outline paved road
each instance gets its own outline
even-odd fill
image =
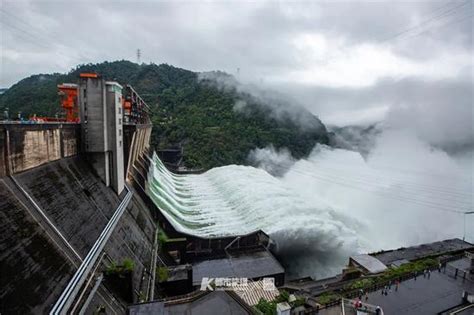
[[[370,293],[367,303],[381,306],[385,315],[396,315],[400,314],[409,315],[431,315],[455,306],[460,305],[463,289],[474,293],[474,282],[466,280],[463,281],[461,277],[454,279],[448,269],[448,273],[433,271],[429,279],[419,275],[416,280],[412,279],[402,282],[397,292],[393,285],[387,296],[381,294],[381,290]],[[331,315],[340,314],[340,306],[319,312],[320,314],[327,315]]]
[[[417,280],[411,279],[401,283],[398,291],[394,291],[394,285],[387,296],[382,295],[380,290],[369,295],[369,303],[381,306],[387,315],[394,314],[415,314],[420,315],[429,314],[433,314],[455,306],[461,303],[461,299],[463,288],[467,288],[474,289],[474,284],[459,278],[456,280],[444,273],[439,273],[436,271],[431,273],[431,278],[425,278],[418,276]]]

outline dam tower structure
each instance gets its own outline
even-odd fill
[[[81,141],[82,149],[94,170],[99,176],[106,186],[111,186],[118,195],[123,191],[125,182],[124,177],[123,122],[122,93],[122,86],[116,82],[112,81],[106,81],[97,74],[93,73],[81,73],[79,80],[79,100],[81,128]]]

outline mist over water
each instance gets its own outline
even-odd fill
[[[377,145],[365,159],[357,152],[317,145],[307,159],[286,161],[287,152],[278,152],[271,148],[253,155],[254,159],[261,158],[260,168],[232,165],[216,168],[199,175],[178,175],[170,173],[156,156],[148,190],[154,201],[178,230],[200,236],[217,236],[242,234],[261,229],[270,235],[277,245],[276,253],[289,271],[290,277],[311,275],[318,278],[339,273],[351,254],[399,247],[463,236],[464,222],[463,211],[470,211],[473,207],[472,192],[472,165],[460,163],[442,151],[437,151],[407,133],[386,131],[377,140]],[[468,217],[466,221],[466,240],[474,241],[474,219]],[[278,176],[269,175],[266,160],[274,167],[275,161],[279,161],[282,166],[278,169]],[[393,146],[401,142],[404,146]]]

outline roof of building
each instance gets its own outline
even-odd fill
[[[168,275],[167,282],[184,280],[188,279],[188,272],[191,268],[191,265],[187,264],[188,265],[182,265],[172,266],[168,267]]]
[[[430,256],[459,251],[474,249],[474,244],[469,243],[456,238],[452,239],[425,244],[404,248],[396,249],[398,250],[385,251],[380,253],[372,254],[376,258],[386,265],[391,265],[395,261],[404,259],[411,261],[418,259],[424,258]]]
[[[278,303],[276,307],[278,311],[282,311],[281,312],[290,310],[291,309],[290,305],[286,302],[280,302],[282,303]]]
[[[258,281],[249,281],[247,285],[234,292],[247,304],[252,306],[258,304],[261,298],[262,298],[268,301],[272,301],[279,295],[279,291],[275,288],[273,290],[269,290],[265,288],[262,280]]]
[[[360,255],[351,256],[352,261],[353,260],[359,265],[365,269],[370,273],[377,273],[382,272],[387,269],[387,266],[384,264],[379,260],[378,259],[367,254],[358,254]]]
[[[408,263],[410,262],[406,259],[401,259],[399,260],[393,261],[390,266],[395,267],[399,267],[404,264]]]
[[[193,285],[200,285],[203,278],[229,277],[255,279],[256,278],[284,273],[284,269],[269,251],[264,250],[262,251],[240,254],[239,256],[226,258],[203,261],[193,265]]]
[[[127,314],[134,315],[141,315],[152,314],[163,315],[164,313],[164,302],[153,302],[151,303],[146,303],[142,304],[132,305],[129,308],[129,313]]]
[[[159,301],[137,304],[129,306],[128,310],[130,315],[161,315],[182,314],[205,315],[244,315],[251,314],[249,310],[237,301],[229,294],[225,291],[214,291],[206,294],[202,295],[195,299],[184,299],[179,302]]]

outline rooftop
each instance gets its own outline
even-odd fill
[[[264,300],[270,301],[274,300],[279,294],[279,292],[276,288],[273,290],[264,289],[264,285],[262,280],[258,281],[249,281],[247,286],[242,287],[240,290],[236,290],[235,293],[247,304],[252,306],[258,304],[261,298],[266,299]]]
[[[194,299],[185,299],[179,302],[159,301],[137,304],[129,306],[128,314],[133,315],[162,315],[181,314],[204,315],[220,315],[224,314],[241,315],[251,314],[246,306],[244,306],[232,297],[232,295],[225,291],[215,291],[203,294]]]
[[[188,271],[193,267],[190,265],[179,265],[175,266],[172,266],[168,267],[168,275],[167,282],[174,281],[184,280],[188,279]]]
[[[291,309],[290,305],[286,302],[282,302],[277,304],[277,311],[278,311],[282,312],[287,311]]]
[[[195,286],[200,285],[203,277],[212,278],[220,277],[227,278],[231,277],[253,279],[268,276],[280,274],[284,273],[284,269],[269,251],[264,250],[264,251],[253,252],[238,256],[212,260],[203,261],[193,265],[193,285]]]
[[[360,255],[351,256],[351,259],[370,273],[374,273],[373,274],[382,272],[386,270],[387,266],[382,263],[381,261],[374,257],[367,254],[358,254]]]
[[[435,255],[445,254],[459,251],[463,251],[471,249],[474,249],[474,244],[469,243],[457,238],[451,239],[425,244],[404,248],[372,254],[371,255],[387,266],[391,265],[393,262],[404,259],[411,261]]]

